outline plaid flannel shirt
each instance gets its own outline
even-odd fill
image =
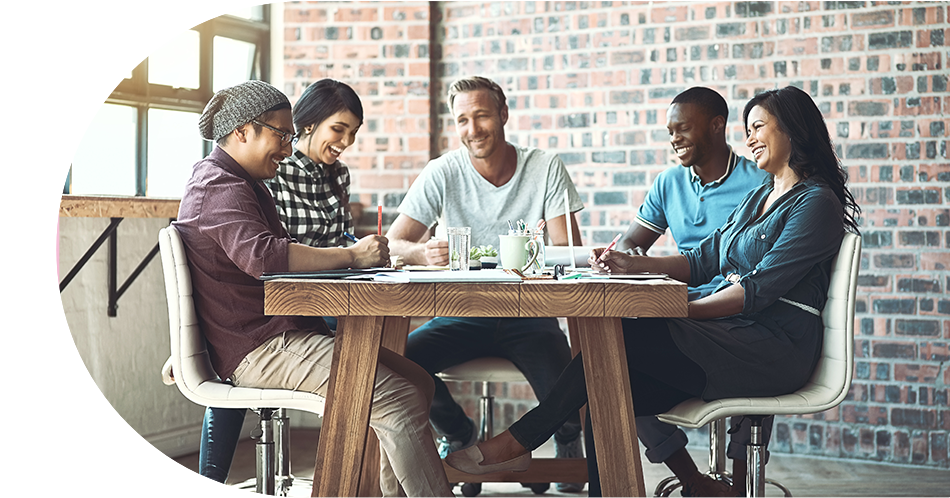
[[[341,160],[336,164],[340,174],[336,180],[330,178],[325,164],[315,162],[299,150],[294,149],[293,154],[281,162],[276,177],[264,182],[274,198],[279,216],[289,234],[300,243],[316,247],[327,247],[346,246],[348,242],[342,232],[353,232],[352,215],[340,199],[332,192],[329,181],[337,181],[344,192],[349,192],[350,178],[347,166]]]

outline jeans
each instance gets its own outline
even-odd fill
[[[434,374],[455,365],[480,357],[501,357],[509,360],[523,373],[539,400],[547,396],[555,387],[558,377],[571,360],[571,352],[565,335],[554,318],[459,318],[437,317],[412,332],[408,338],[405,356],[425,369],[435,380],[435,393],[429,417],[436,430],[451,440],[466,440],[470,427],[463,409],[452,397],[445,383]],[[559,444],[572,443],[580,434],[579,410],[575,410],[551,430]]]
[[[222,483],[226,481],[243,425],[246,409],[235,409],[207,407],[203,419],[199,453],[199,474]]]

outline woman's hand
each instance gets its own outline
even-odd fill
[[[387,266],[389,264],[390,256],[387,238],[379,235],[370,235],[361,239],[354,245],[346,249],[353,251],[353,268],[363,268]]]

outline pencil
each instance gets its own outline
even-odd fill
[[[614,248],[619,239],[622,235],[622,233],[618,233],[612,241],[598,258],[598,262],[602,261],[605,254]]]
[[[377,214],[377,227],[378,235],[382,235],[381,229],[382,225],[382,204],[378,205]]]

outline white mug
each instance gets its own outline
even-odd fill
[[[516,269],[523,272],[535,262],[539,253],[539,247],[538,242],[528,235],[499,235],[500,240],[499,251],[500,261],[503,269]]]

